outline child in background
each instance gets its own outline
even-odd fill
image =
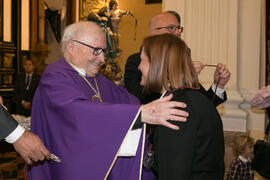
[[[227,180],[253,180],[254,178],[254,173],[251,167],[251,157],[252,159],[254,149],[253,148],[254,143],[254,139],[248,136],[243,135],[238,137],[237,138],[234,145],[233,151],[236,158],[231,162],[230,169],[227,176]]]

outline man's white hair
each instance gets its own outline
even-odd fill
[[[81,32],[85,30],[83,25],[91,24],[93,25],[97,25],[95,26],[99,27],[96,23],[87,21],[83,21],[75,23],[74,23],[70,25],[65,28],[64,33],[62,39],[62,52],[63,54],[66,50],[66,45],[69,40],[76,39]],[[101,31],[103,30],[100,27]]]
[[[76,33],[77,29],[77,23],[73,23],[75,24],[72,24],[66,27],[64,31],[64,33],[62,39],[62,53],[64,53],[66,49],[66,45],[68,41],[75,38],[75,34],[78,34]]]

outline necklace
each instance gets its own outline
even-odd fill
[[[95,94],[96,95],[92,96],[92,100],[94,101],[98,100],[99,102],[103,102],[102,101],[98,85],[95,77],[93,78],[95,82],[96,90],[91,83],[85,78],[87,77],[85,77],[81,75],[80,75],[86,82],[91,88],[94,92]]]
[[[78,73],[85,81],[91,88],[94,92],[96,94],[92,96],[92,99],[95,103],[97,99],[99,102],[102,102],[102,100],[99,89],[97,82],[95,77],[93,78],[95,82],[96,89],[94,88],[92,84],[88,81],[86,77],[80,73],[78,71],[74,66],[74,65],[69,62],[68,63],[74,70],[78,72]]]

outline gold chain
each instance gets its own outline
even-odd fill
[[[92,100],[95,101],[97,99],[100,101],[98,102],[102,102],[102,101],[98,85],[95,77],[93,78],[95,82],[96,90],[92,85],[84,76],[80,74],[80,75],[86,82],[91,88],[94,92],[95,94],[96,95],[92,96]]]
[[[102,100],[99,89],[97,82],[95,77],[93,78],[95,82],[96,90],[92,85],[89,81],[88,81],[86,77],[81,74],[74,68],[74,65],[69,62],[66,62],[77,72],[78,72],[78,73],[86,82],[91,88],[94,92],[95,94],[96,95],[92,96],[92,100],[95,101],[98,99],[99,102],[102,102]]]

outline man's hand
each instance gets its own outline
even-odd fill
[[[225,64],[219,63],[218,62],[216,70],[214,74],[214,84],[218,87],[223,89],[225,85],[226,85],[230,78],[231,74],[229,70],[228,69]]]
[[[27,101],[26,101],[22,103],[23,108],[29,110],[31,110],[31,103]]]
[[[161,99],[156,100],[150,103],[141,106],[142,110],[141,118],[141,122],[144,122],[149,124],[162,125],[172,129],[177,130],[179,129],[179,127],[168,122],[167,120],[180,121],[186,121],[186,117],[188,116],[188,113],[184,111],[175,108],[177,108],[177,107],[181,108],[185,108],[186,104],[180,102],[170,101],[170,98],[171,100],[173,96],[172,94],[170,95],[165,97]]]
[[[195,69],[195,71],[197,75],[198,76],[203,68],[204,68],[204,64],[202,62],[198,61],[192,61],[193,65]]]
[[[21,137],[16,141],[13,144],[15,149],[22,157],[27,163],[28,164],[32,164],[32,162],[43,161],[46,157],[47,161],[51,159],[51,155],[49,151],[46,148],[38,136],[28,131],[25,131]]]

